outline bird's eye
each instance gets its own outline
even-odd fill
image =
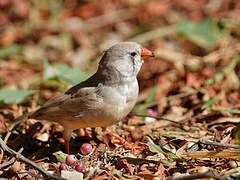
[[[134,57],[135,56],[138,54],[135,52],[131,52],[130,55]]]

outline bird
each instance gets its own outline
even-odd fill
[[[38,109],[30,114],[29,117],[38,120],[45,120],[60,123],[64,128],[63,137],[65,141],[66,150],[69,155],[69,140],[70,142],[72,132],[77,129],[91,127],[91,128],[98,127],[107,127],[117,123],[130,113],[136,103],[139,92],[139,87],[137,77],[145,58],[146,59],[153,56],[153,52],[135,42],[120,42],[107,49],[100,60],[97,70],[93,75],[86,80],[72,87],[65,92],[51,99]]]

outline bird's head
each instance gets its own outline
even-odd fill
[[[99,64],[99,67],[117,71],[118,72],[123,76],[128,76],[126,77],[132,76],[136,76],[140,69],[144,59],[146,59],[149,57],[153,56],[153,53],[149,50],[134,42],[121,42],[119,43],[114,45],[107,50],[101,60]]]

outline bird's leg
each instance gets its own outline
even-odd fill
[[[70,142],[72,131],[72,129],[69,129],[65,127],[63,134],[63,137],[65,141],[64,143],[65,145],[65,149],[67,154],[70,154]]]
[[[91,128],[92,136],[93,139],[97,139],[97,134],[99,133],[96,132],[96,128]]]
[[[65,150],[68,155],[70,154],[70,145],[68,140],[65,140]]]

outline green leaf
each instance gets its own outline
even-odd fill
[[[171,160],[175,160],[180,159],[177,155],[165,148],[161,145],[156,145],[149,137],[149,140],[147,144],[149,148],[150,151],[154,153],[157,153],[162,154],[167,157]]]
[[[212,98],[211,98],[203,103],[202,107],[201,108],[202,110],[206,109],[211,108],[214,104],[215,103],[220,99],[218,98],[220,97],[216,96]]]
[[[66,90],[67,87],[65,83],[63,83],[57,79],[48,79],[50,80],[46,80],[40,83],[44,84],[43,85],[51,88],[52,87],[56,88],[62,92]]]
[[[76,84],[86,79],[89,75],[86,73],[82,71],[78,68],[72,68],[63,64],[57,64],[59,65],[55,65],[55,67],[58,73],[58,77],[64,81],[68,83],[74,85],[72,84]]]
[[[49,63],[46,59],[44,59],[43,64],[43,79],[46,80],[50,79],[56,76],[56,73],[54,69]]]
[[[54,153],[53,154],[59,162],[65,162],[67,157],[67,154],[66,154],[61,151],[58,151]]]
[[[197,45],[203,48],[209,48],[213,47],[222,40],[226,38],[227,36],[226,30],[225,32],[224,30],[224,26],[221,26],[216,22],[209,18],[206,18],[206,19],[198,23],[189,21],[184,21],[178,25],[178,34],[181,35]]]
[[[147,109],[152,106],[154,105],[154,100],[157,90],[157,86],[152,87],[149,91],[148,94],[148,95],[144,103],[136,105],[133,110],[133,113],[136,114],[142,115],[146,115]]]
[[[15,44],[13,45],[8,47],[0,48],[0,59],[8,58],[10,56],[14,54],[18,54],[22,52],[23,50],[23,46],[21,45]]]
[[[44,75],[43,73],[44,80],[47,80],[56,78],[61,80],[69,84],[73,85],[78,83],[84,80],[88,77],[89,77],[89,74],[85,72],[80,70],[78,67],[73,68],[68,66],[64,64],[62,64],[50,65],[46,59],[44,62]]]
[[[33,91],[26,90],[10,89],[0,89],[0,104],[18,104],[24,101],[29,95],[33,94]]]

